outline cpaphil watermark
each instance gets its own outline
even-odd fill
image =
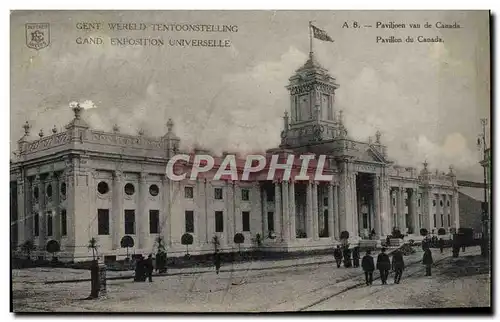
[[[205,178],[209,178],[215,180],[227,179],[233,181],[252,181],[251,174],[265,174],[266,180],[274,180],[278,179],[287,181],[292,178],[296,181],[333,181],[333,174],[324,174],[326,159],[326,155],[320,155],[317,159],[317,155],[309,154],[297,156],[292,154],[288,155],[285,160],[280,161],[280,155],[272,155],[269,159],[262,155],[247,155],[244,160],[237,159],[235,155],[227,154],[221,162],[216,164],[214,157],[210,155],[199,155],[179,154],[172,157],[169,161],[166,167],[166,174],[168,179],[175,181],[179,181],[187,179],[192,180],[196,180],[201,174]]]

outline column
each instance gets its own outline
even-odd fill
[[[318,225],[319,219],[318,194],[318,188],[317,190],[318,183],[313,181],[312,186],[312,204],[313,224],[313,239],[318,241],[319,237],[319,223]]]
[[[289,185],[288,181],[283,181],[282,185],[283,201],[283,215],[282,230],[281,228],[283,239],[288,242],[290,239],[290,219],[289,221],[290,214],[289,209],[290,211],[289,196]]]
[[[452,198],[452,216],[454,219],[454,228],[455,226],[457,233],[460,226],[459,219],[459,207],[458,192],[456,189],[453,193]]]
[[[333,227],[334,231],[334,235],[333,235],[336,240],[340,237],[340,232],[341,232],[340,228],[339,211],[339,193],[338,184],[333,185],[333,197],[334,195],[333,202],[333,211],[334,225]]]
[[[443,196],[443,214],[445,225],[443,225],[446,230],[448,231],[449,227],[451,226],[449,221],[448,220],[449,209],[448,202],[449,198],[448,197],[448,193],[445,193]],[[451,206],[451,201],[450,204]],[[451,218],[450,219],[451,221]]]
[[[374,199],[373,197],[374,203],[374,224],[375,234],[377,237],[380,236],[381,232],[380,207],[380,176],[376,175],[374,178]]]
[[[352,209],[352,214],[353,218],[352,225],[352,233],[353,233],[357,232],[356,237],[360,236],[359,231],[360,224],[359,226],[358,202],[357,197],[356,182],[357,174],[354,173],[350,176],[351,180],[351,188],[352,204],[353,202]]]
[[[326,223],[328,228],[328,231],[330,239],[334,239],[336,234],[335,231],[335,227],[334,225],[335,221],[334,216],[335,218],[334,205],[334,191],[333,184],[332,182],[328,182],[328,192],[327,190],[328,196],[328,222]]]
[[[148,188],[147,179],[147,173],[139,173],[139,193],[138,208],[136,222],[136,228],[137,242],[136,249],[141,250],[147,247],[146,242],[146,235],[149,229],[149,212],[146,205],[147,205]]]
[[[113,191],[112,210],[112,214],[110,219],[110,223],[112,226],[112,231],[113,235],[112,244],[114,250],[120,249],[120,241],[122,237],[122,232],[124,232],[124,222],[123,199],[123,173],[120,171],[115,171],[113,178]]]
[[[47,225],[45,208],[46,204],[45,195],[45,185],[44,180],[43,182],[39,176],[38,183],[38,203],[39,225],[39,239],[38,250],[45,250],[45,245],[47,229]]]
[[[254,238],[257,233],[262,236],[264,229],[263,230],[264,215],[262,205],[262,197],[260,184],[258,181],[253,183],[250,198],[251,196],[251,201],[250,230]]]
[[[379,236],[383,236],[387,235],[390,230],[392,213],[390,209],[391,209],[390,198],[390,192],[388,182],[386,176],[381,177],[380,192],[380,209],[381,207],[380,216],[381,228]]]
[[[419,188],[413,188],[411,193],[410,208],[410,212],[413,223],[412,225],[413,227],[413,234],[417,235],[417,237],[420,233],[419,231],[421,227],[419,227],[419,215],[417,209],[418,189]]]
[[[437,235],[437,230],[442,226],[441,223],[441,216],[442,208],[440,207],[441,195],[442,194],[438,193],[436,195],[436,205],[435,209],[436,219],[436,227],[435,225],[436,230],[435,232]]]
[[[399,187],[399,189],[397,193],[397,209],[398,227],[403,235],[405,232],[404,227],[405,229],[404,212],[404,191],[402,187]]]
[[[18,240],[18,244],[21,245],[25,241],[29,239],[31,235],[27,233],[29,232],[27,228],[29,223],[28,221],[30,217],[28,211],[26,211],[25,200],[26,200],[25,193],[26,192],[25,187],[25,182],[24,177],[22,171],[17,174],[17,178],[16,182],[17,188],[17,196],[16,194],[17,202],[17,222]]]
[[[277,182],[275,182],[275,203],[274,224],[274,229],[276,236],[276,237],[279,241],[280,240],[284,237],[281,235],[281,218],[282,214],[281,197],[281,183]]]
[[[313,238],[314,234],[313,223],[313,199],[312,184],[311,182],[307,182],[306,199],[306,227],[307,237],[309,238]]]
[[[166,175],[161,177],[162,183],[162,200],[160,210],[160,221],[159,234],[163,239],[165,246],[171,245],[171,239],[170,241],[171,236],[170,232],[170,209],[171,205],[170,198],[170,186],[169,181]]]
[[[427,195],[427,206],[426,208],[428,212],[428,216],[429,228],[428,230],[429,234],[431,233],[434,228],[433,220],[434,216],[433,205],[432,201],[433,199],[433,194],[431,188],[428,188]]]
[[[296,211],[295,190],[295,183],[294,181],[290,181],[289,188],[289,210],[290,232],[290,240],[293,241],[296,239]]]
[[[227,214],[225,223],[224,228],[226,245],[233,245],[234,235],[235,234],[234,229],[234,215],[235,217],[234,210],[234,183],[227,181],[225,187],[226,195],[225,202]]]
[[[349,163],[345,162],[341,162],[342,172],[340,178],[339,201],[339,228],[340,232],[344,231],[348,231],[351,237],[354,233],[352,229],[353,225],[353,214],[351,210],[352,208],[353,200],[351,197],[352,192],[351,189],[352,181],[349,176]]]
[[[262,193],[261,197],[262,203],[262,229],[263,235],[262,237],[268,236],[269,233],[268,228],[268,223],[267,225],[268,218],[267,199],[267,190],[265,189],[261,189]]]
[[[59,176],[52,174],[52,203],[54,211],[53,212],[54,237],[54,239],[60,243],[61,237],[61,213],[59,195],[60,197],[60,191]]]

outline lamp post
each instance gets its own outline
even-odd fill
[[[487,169],[489,162],[487,154],[488,148],[486,142],[486,131],[487,119],[482,117],[481,121],[482,129],[482,133],[479,135],[477,143],[479,149],[482,149],[483,160],[480,163],[483,167],[484,198],[484,202],[482,204],[482,221],[483,229],[481,251],[482,256],[488,256],[489,252],[489,207],[488,190]]]

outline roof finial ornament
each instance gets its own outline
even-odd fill
[[[80,119],[81,116],[81,112],[83,109],[78,102],[71,102],[69,105],[72,110],[73,110],[75,118],[78,119]]]
[[[285,111],[283,119],[284,123],[284,131],[287,132],[289,128],[289,118],[288,113],[289,112]]]
[[[57,130],[56,126],[55,124],[52,130],[52,133],[55,134],[59,131]]]
[[[424,170],[427,170],[428,168],[428,163],[426,159],[423,164],[424,166]]]
[[[453,165],[449,165],[449,168],[450,174],[453,174],[453,168],[454,170]]]
[[[379,144],[380,144],[381,133],[378,129],[376,133],[376,143]]]
[[[120,131],[119,127],[116,123],[114,124],[112,129],[114,133],[118,133]]]
[[[171,133],[173,129],[174,123],[172,119],[170,117],[169,119],[166,125],[167,125],[168,134],[169,133]]]
[[[31,133],[30,132],[31,126],[27,120],[23,126],[24,132],[26,137],[27,136]]]
[[[138,131],[139,136],[140,136],[144,135],[144,131],[141,127]]]
[[[40,130],[39,134],[38,134],[41,139],[44,135],[43,129],[40,129]]]

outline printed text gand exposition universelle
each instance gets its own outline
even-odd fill
[[[142,32],[146,31],[159,32],[183,32],[216,33],[234,33],[238,32],[238,25],[232,25],[197,24],[159,23],[119,23],[87,22],[77,22],[75,26],[77,30],[96,32],[103,31],[118,32],[122,34],[125,32]],[[110,37],[96,36],[80,36],[76,38],[77,45],[101,45],[107,42],[114,46],[165,46],[166,44],[170,46],[191,47],[205,47],[224,48],[232,46],[230,39],[196,39],[192,38],[170,39],[167,41],[161,37],[155,36],[139,37],[128,35],[126,36],[114,36]]]

